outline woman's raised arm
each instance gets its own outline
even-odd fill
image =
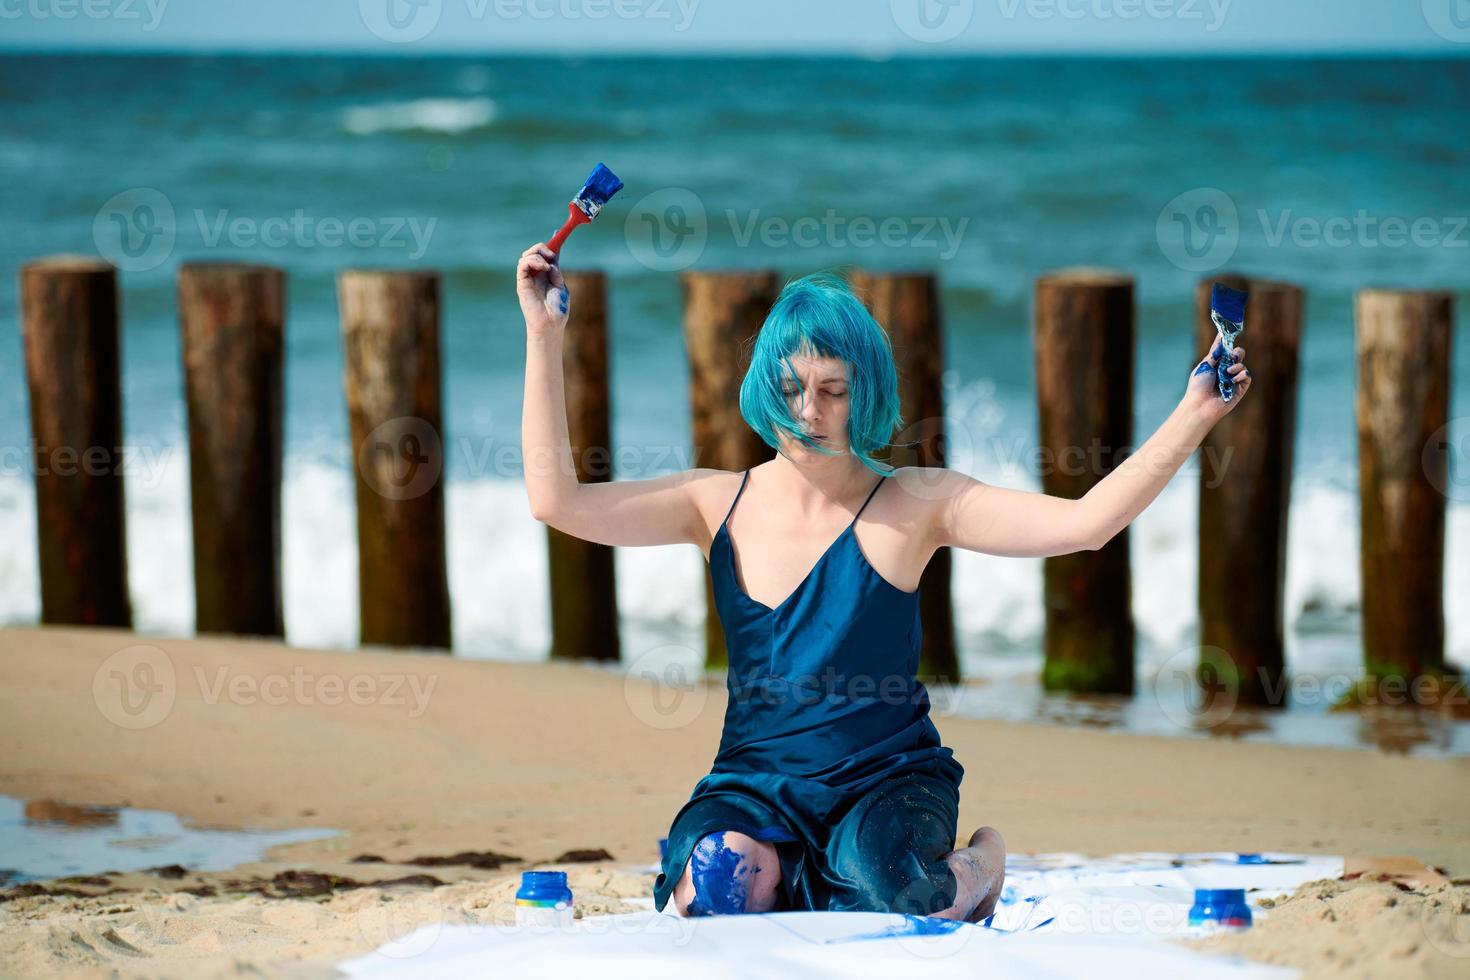
[[[531,512],[536,519],[576,537],[602,544],[622,546],[646,546],[700,541],[707,533],[690,487],[701,478],[718,474],[718,470],[688,470],[651,479],[582,484],[577,478],[570,449],[566,412],[562,349],[570,297],[555,256],[544,243],[537,243],[523,253],[517,267],[517,293],[526,322],[527,354],[522,426],[522,450],[525,485]]]
[[[943,503],[935,509],[937,543],[996,555],[1042,557],[1099,549],[1128,526],[1156,497],[1194,451],[1214,424],[1237,405],[1250,389],[1250,373],[1242,364],[1243,348],[1234,348],[1237,363],[1227,370],[1237,381],[1234,397],[1228,403],[1217,394],[1215,365],[1223,351],[1217,335],[1216,346],[1192,373],[1183,399],[1161,426],[1138,449],[1077,500],[991,486],[950,470],[925,493]]]

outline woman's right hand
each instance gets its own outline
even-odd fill
[[[517,270],[517,291],[526,324],[528,338],[558,335],[564,328],[567,320],[569,307],[569,293],[560,269],[556,264],[557,256],[545,243],[538,242],[522,253]]]

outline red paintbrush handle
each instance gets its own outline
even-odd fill
[[[572,202],[569,206],[569,214],[568,218],[561,228],[554,234],[548,243],[548,247],[555,253],[559,253],[566,239],[576,226],[588,223],[591,219]]]

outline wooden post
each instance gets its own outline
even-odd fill
[[[1356,296],[1357,387],[1356,404],[1361,512],[1361,564],[1363,641],[1366,672],[1370,679],[1400,678],[1409,680],[1438,673],[1443,668],[1445,631],[1443,600],[1448,444],[1434,436],[1448,421],[1453,301],[1449,292],[1362,290]]]
[[[1253,381],[1251,395],[1213,428],[1202,443],[1198,536],[1198,601],[1203,669],[1214,669],[1217,681],[1236,691],[1239,704],[1284,706],[1284,599],[1288,514],[1293,464],[1298,370],[1303,308],[1303,291],[1294,285],[1223,275],[1201,279],[1196,291],[1195,343],[1183,372],[1188,373],[1216,340],[1217,330],[1211,319],[1211,293],[1214,282],[1249,292],[1246,328],[1237,343],[1245,349]]]
[[[445,453],[441,408],[439,276],[437,272],[351,269],[340,273],[338,287],[344,347],[345,385],[356,471],[361,643],[449,649],[451,645],[451,623],[445,547],[444,488]]]
[[[1078,499],[1127,457],[1133,418],[1134,297],[1132,277],[1122,273],[1096,269],[1066,269],[1042,276],[1035,284],[1035,346],[1043,492]],[[1045,642],[1044,688],[1051,690],[1128,694],[1133,692],[1135,631],[1132,617],[1128,533],[1126,528],[1101,549],[1048,558],[1044,562]]]
[[[36,500],[42,624],[132,627],[132,615],[128,592],[123,469],[120,462],[122,427],[120,388],[119,315],[115,269],[105,262],[78,256],[56,256],[29,263],[20,270],[22,325],[29,392]]]
[[[681,274],[684,334],[690,364],[691,424],[696,466],[739,471],[773,458],[775,453],[745,422],[739,412],[738,395],[754,341],[778,294],[776,273],[768,270],[719,272],[690,270]],[[706,667],[725,668],[729,657],[713,599],[713,584],[706,568]]]
[[[936,277],[930,272],[893,273],[855,270],[850,280],[874,317],[889,333],[899,379],[901,415],[908,424],[895,438],[896,445],[886,456],[892,466],[944,467],[946,438],[942,379],[944,368],[943,328]],[[936,550],[920,579],[921,634],[920,675],[930,681],[958,682],[962,677],[956,649],[951,590],[952,550],[943,546]]]
[[[267,266],[224,263],[188,263],[178,270],[178,298],[188,420],[196,618],[196,632],[284,636],[281,572],[281,484],[283,449],[283,393],[284,273]]]
[[[568,431],[577,478],[582,483],[608,482],[612,480],[606,284],[601,271],[563,271],[570,296],[570,314],[566,326],[563,353]],[[547,526],[552,628],[552,659],[588,659],[616,663],[621,659],[613,548],[584,540]]]

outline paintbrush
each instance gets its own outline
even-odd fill
[[[1212,287],[1211,308],[1212,321],[1220,332],[1222,351],[1216,366],[1219,391],[1224,402],[1232,400],[1235,392],[1235,379],[1226,372],[1235,362],[1233,352],[1238,337],[1243,332],[1248,293],[1216,283]]]
[[[622,181],[601,162],[593,170],[582,188],[569,204],[569,216],[565,223],[549,240],[548,246],[553,253],[559,253],[566,239],[575,227],[592,221],[612,196],[624,186]]]

